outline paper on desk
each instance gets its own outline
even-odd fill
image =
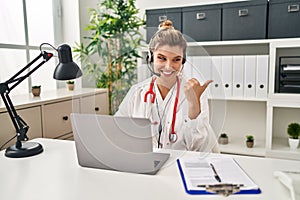
[[[214,176],[214,173],[210,165],[211,162],[214,166],[217,173],[221,179],[221,183],[238,184],[243,184],[244,186],[240,190],[255,190],[259,189],[258,187],[249,177],[242,169],[233,158],[227,157],[221,157],[214,157],[200,158],[194,157],[186,158],[184,157],[179,159],[180,164],[185,180],[186,185],[188,190],[205,190],[205,187],[199,187],[199,185],[208,185],[219,184],[220,182],[217,181]]]

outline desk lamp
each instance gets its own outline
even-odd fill
[[[43,152],[43,148],[41,144],[34,142],[26,142],[22,143],[22,141],[27,141],[28,139],[27,134],[29,127],[26,123],[17,113],[11,100],[9,96],[10,91],[13,89],[45,63],[54,56],[53,54],[42,50],[42,45],[48,45],[58,52],[59,63],[56,67],[54,73],[53,78],[57,80],[68,80],[77,78],[83,75],[78,66],[74,63],[72,59],[71,48],[66,44],[61,45],[57,49],[51,45],[47,43],[42,43],[40,46],[40,54],[23,68],[8,80],[6,82],[0,83],[0,93],[8,113],[16,131],[16,135],[17,139],[16,144],[7,148],[5,152],[5,156],[13,158],[17,158],[33,156]],[[40,58],[44,59],[35,67],[27,72],[27,74],[21,76],[21,74],[33,64],[39,60]]]

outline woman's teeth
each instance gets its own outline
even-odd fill
[[[166,72],[167,71],[162,71],[163,74],[168,76],[169,75],[173,74],[174,71]]]

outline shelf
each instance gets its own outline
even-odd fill
[[[286,38],[282,39],[265,39],[247,40],[240,40],[222,41],[218,41],[200,42],[188,42],[188,46],[217,46],[236,45],[243,45],[262,44],[270,44],[274,43],[277,46],[290,47],[291,45],[295,45],[295,42],[300,42],[300,38]]]
[[[254,101],[261,102],[267,102],[267,98],[256,98],[252,97],[254,98],[238,97],[228,97],[224,98],[218,97],[208,97],[209,100],[221,100],[228,101],[226,100],[231,101],[252,101],[256,102]]]
[[[269,157],[277,158],[288,159],[300,160],[300,150],[299,146],[296,150],[291,150],[288,144],[288,138],[273,138],[272,147],[272,149],[271,150],[267,150],[266,155]]]
[[[294,95],[290,94],[289,96],[288,94],[283,96],[278,96],[275,98],[270,98],[268,101],[268,106],[277,107],[298,108],[300,108],[300,95]]]
[[[246,145],[245,138],[229,138],[229,143],[225,145],[219,144],[219,146],[221,153],[237,154],[241,155],[245,155],[258,156],[262,157],[266,156],[265,140],[255,140],[254,143],[254,147],[252,148],[247,148]]]

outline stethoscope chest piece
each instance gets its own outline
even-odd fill
[[[177,141],[178,137],[176,133],[174,132],[175,133],[170,133],[169,136],[169,140],[171,143],[175,143]]]

